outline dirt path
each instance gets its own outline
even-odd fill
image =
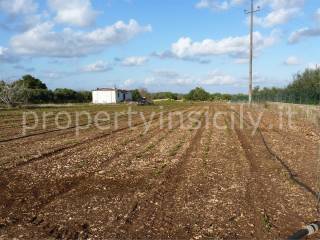
[[[317,183],[318,179],[320,163],[318,159],[319,158],[318,153],[319,149],[320,137],[317,132],[317,127],[312,123],[296,121],[292,120],[292,127],[289,126],[288,119],[284,117],[282,121],[283,126],[281,128],[277,126],[277,122],[280,122],[279,113],[276,113],[265,110],[260,129],[265,142],[268,146],[270,151],[275,157],[278,162],[286,169],[291,180],[295,182],[307,191],[316,196],[318,190],[319,192],[319,187]],[[258,112],[255,110],[251,112],[257,116]],[[273,127],[267,126],[271,124]]]
[[[315,208],[316,202],[313,194],[305,188],[293,181],[292,174],[283,164],[285,160],[281,159],[275,152],[270,151],[272,147],[265,139],[260,129],[253,134],[253,128],[248,119],[248,115],[251,111],[245,111],[245,115],[244,130],[238,129],[237,124],[235,129],[242,147],[245,151],[246,157],[250,163],[253,183],[250,187],[250,191],[253,195],[255,199],[256,218],[255,225],[261,224],[265,228],[260,227],[255,231],[258,239],[284,238],[297,229],[301,228],[304,225],[317,219]],[[277,121],[275,117],[273,121],[270,118],[268,122],[273,124]],[[292,141],[284,142],[292,148]],[[282,138],[281,141],[286,141],[286,138]],[[299,169],[304,169],[302,164]]]

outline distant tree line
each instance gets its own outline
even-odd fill
[[[196,88],[191,90],[189,93],[185,94],[176,93],[168,92],[161,92],[151,93],[146,89],[138,89],[134,90],[134,92],[133,96],[135,96],[138,98],[144,97],[150,99],[150,100],[161,99],[181,100],[183,99],[189,101],[247,101],[248,97],[247,95],[243,94],[228,94],[214,93],[210,93],[206,91],[202,88],[200,87],[196,87]],[[134,101],[136,98],[134,97]]]
[[[20,79],[11,83],[7,83],[3,81],[0,81],[0,101],[9,106],[14,106],[20,104],[34,104],[57,103],[87,103],[92,101],[92,93],[89,91],[77,91],[65,88],[58,88],[54,90],[49,90],[44,82],[30,75],[25,75]],[[202,101],[247,101],[247,95],[241,94],[233,95],[229,94],[213,93],[213,94],[206,92],[203,88],[197,87],[189,92],[188,94],[182,94],[170,92],[160,92],[150,93],[147,89],[143,88],[133,90],[133,101],[137,101],[143,97],[150,100],[161,99],[177,100]]]
[[[287,86],[283,88],[274,88],[276,87],[268,88],[262,88],[256,87],[253,92],[253,100],[256,102],[264,102],[266,101],[283,102],[301,104],[319,104],[320,100],[320,69],[318,68],[316,69],[306,69],[303,73],[299,73],[295,75],[292,83]]]
[[[188,94],[184,95],[184,97],[186,100],[195,101],[247,101],[248,97],[247,95],[243,94],[230,94],[214,93],[210,93],[204,90],[203,88],[197,87],[189,92]]]
[[[178,100],[182,99],[183,95],[181,94],[169,92],[155,92],[157,93],[153,93],[152,96],[153,99],[167,99]]]
[[[87,103],[92,101],[92,93],[89,91],[77,91],[65,88],[58,88],[54,90],[49,90],[44,82],[30,75],[25,75],[19,80],[9,83],[0,80],[0,102],[10,106],[21,104],[64,103]],[[268,101],[283,102],[305,104],[319,104],[320,100],[320,68],[315,69],[306,69],[303,73],[299,73],[294,76],[293,82],[283,88],[265,88],[255,87],[253,93],[253,100],[256,102],[263,102]],[[133,101],[137,101],[143,97],[151,100],[158,99],[166,99],[179,100],[183,99],[191,101],[229,101],[240,102],[247,101],[249,97],[245,94],[232,94],[210,93],[206,91],[201,87],[197,87],[186,94],[181,94],[169,92],[162,92],[150,93],[146,88],[137,89],[133,90]]]
[[[262,89],[258,86],[254,88],[253,95],[253,100],[256,102],[264,102],[268,101],[279,102],[283,102],[301,104],[320,104],[320,68],[315,69],[306,69],[303,73],[299,73],[295,75],[292,83],[287,86],[283,88],[278,88],[274,87],[270,88],[262,88]],[[248,95],[244,94],[227,94],[215,93],[211,94],[207,92],[202,88],[197,87],[184,96],[185,100],[200,101],[224,101],[243,102],[248,100]]]
[[[6,105],[13,106],[19,104],[31,104],[54,103],[82,103],[91,102],[92,98],[91,92],[87,91],[75,91],[71,89],[63,88],[58,88],[52,91],[48,89],[45,83],[38,79],[30,75],[25,75],[20,79],[11,83],[7,83],[3,81],[0,81],[0,101]]]
[[[182,99],[184,95],[182,94],[170,92],[157,92],[153,93],[149,92],[146,88],[139,88],[141,89],[137,89],[133,90],[133,100],[139,100],[139,98],[144,97],[151,100],[160,99],[167,99],[176,100],[180,100]]]

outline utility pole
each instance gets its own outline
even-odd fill
[[[252,104],[252,97],[253,89],[252,91],[253,85],[253,27],[254,13],[260,11],[260,7],[258,6],[255,10],[254,7],[253,0],[251,0],[251,7],[250,11],[246,10],[245,9],[245,14],[250,14],[250,51],[249,70],[249,95],[249,104]]]

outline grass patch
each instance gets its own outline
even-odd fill
[[[155,174],[155,175],[159,176],[158,175],[162,174],[167,165],[165,164],[164,163],[161,167],[156,169]]]
[[[263,215],[262,221],[265,228],[268,232],[271,230],[272,226],[270,217],[264,212]]]
[[[206,145],[204,151],[204,158],[208,158],[209,153],[210,149],[210,146],[208,145]]]
[[[184,143],[184,141],[182,141],[180,142],[171,149],[170,150],[168,154],[170,157],[175,156]]]
[[[87,166],[87,164],[88,164],[86,160],[82,159],[81,161],[80,159],[78,166],[79,164],[79,168],[85,168],[83,167]]]
[[[152,149],[156,146],[154,143],[149,144],[146,148],[145,151],[148,151]]]

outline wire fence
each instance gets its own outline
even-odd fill
[[[279,95],[274,96],[254,95],[253,97],[253,101],[257,103],[272,102],[278,102],[287,103],[298,104],[317,105],[319,105],[320,101],[319,97],[318,96],[314,97],[310,96],[306,96],[286,95],[282,94],[284,95],[279,94]]]

